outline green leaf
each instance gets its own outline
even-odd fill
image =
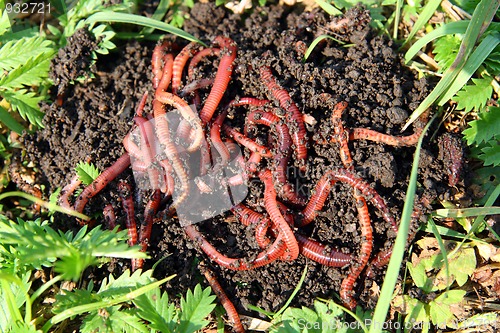
[[[26,38],[22,38],[18,40],[13,40],[6,43],[0,48],[0,70],[9,71],[15,68],[17,68],[25,64],[29,59],[37,57],[42,54],[47,53],[51,55],[54,53],[54,47],[52,42],[42,37],[36,36],[37,37]]]
[[[480,144],[484,142],[487,142],[495,138],[500,132],[500,107],[489,107],[488,111],[478,113],[479,119],[469,122],[470,127],[463,131],[463,133],[468,145],[476,144]]]
[[[434,60],[438,62],[439,72],[443,72],[451,66],[455,59],[458,53],[461,44],[461,40],[458,36],[452,35],[447,35],[438,39],[434,44],[434,48],[432,52],[435,54]]]
[[[473,84],[464,86],[452,99],[454,101],[458,103],[457,110],[463,110],[468,113],[473,110],[480,111],[492,97],[493,89],[491,85],[493,78],[487,77],[485,78],[477,79],[471,78]]]
[[[0,19],[0,36],[5,34],[7,31],[11,29],[11,25],[7,10],[2,10],[1,16]]]
[[[324,0],[315,0],[316,3],[326,12],[330,15],[333,16],[337,16],[342,14],[342,12],[336,8],[331,4],[328,2]]]
[[[312,52],[318,43],[327,38],[335,41],[339,43],[340,44],[345,44],[345,43],[339,40],[328,35],[321,35],[314,39],[314,40],[308,48],[304,56],[303,61],[305,62]]]
[[[429,302],[429,313],[431,317],[433,324],[438,325],[442,328],[452,319],[454,318],[454,316],[450,306],[452,305],[461,303],[466,293],[466,290],[451,290],[441,294],[433,301]]]
[[[436,10],[439,6],[441,2],[440,0],[431,0],[427,2],[427,3],[419,15],[416,10],[417,8],[413,7],[415,11],[416,16],[418,16],[418,19],[415,23],[410,33],[406,39],[404,43],[405,44],[412,40],[415,35],[420,29],[424,27],[424,26],[435,13]],[[421,3],[417,2],[414,4],[418,7]],[[408,22],[409,17],[405,18]]]
[[[478,156],[480,159],[484,161],[484,165],[487,166],[500,166],[500,135],[499,135],[498,139],[489,141],[487,147],[480,149],[483,153]]]
[[[474,272],[476,268],[476,259],[475,252],[473,248],[463,248],[463,247],[454,253],[452,257],[448,258],[449,267],[449,271],[451,275],[450,279],[446,279],[446,271],[444,267],[440,270],[436,276],[436,281],[434,290],[442,290],[450,286],[455,279],[459,286],[463,286],[467,282],[469,278]]]
[[[100,171],[91,163],[81,162],[79,162],[76,167],[75,170],[76,174],[79,176],[79,180],[85,185],[89,185],[100,175]]]
[[[43,127],[43,119],[44,113],[40,111],[38,104],[45,98],[38,95],[34,92],[30,92],[25,89],[19,89],[17,90],[10,90],[2,92],[0,90],[0,95],[2,95],[10,104],[13,110],[19,113],[19,114],[23,119],[27,120],[32,124],[39,127]]]
[[[211,288],[208,287],[202,291],[200,284],[195,286],[194,292],[188,291],[185,298],[181,298],[181,305],[180,323],[178,328],[178,332],[189,333],[199,330],[207,326],[209,322],[205,319],[215,307],[215,296],[211,294]]]
[[[160,289],[158,288],[138,297],[133,301],[138,309],[138,315],[142,318],[150,323],[149,327],[158,331],[166,333],[174,333],[177,325],[178,317],[178,312],[173,303],[168,303],[168,295],[165,291],[162,295]]]
[[[51,57],[55,53],[51,52],[40,53],[38,56],[29,59],[18,67],[14,69],[4,76],[0,76],[0,85],[1,89],[23,88],[25,86],[37,86],[43,83],[48,76]]]
[[[0,118],[2,123],[6,125],[9,129],[17,133],[17,134],[21,135],[24,129],[24,127],[16,121],[8,111],[4,108],[0,106]]]
[[[134,332],[143,333],[149,333],[150,331],[147,326],[143,323],[137,315],[135,310],[120,310],[120,306],[114,306],[102,309],[98,312],[94,312],[87,316],[85,318],[82,323],[81,330],[82,333],[91,333],[104,332],[108,333],[125,332],[130,333]]]

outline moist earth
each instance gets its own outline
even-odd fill
[[[342,165],[336,143],[321,145],[314,142],[332,133],[330,122],[331,111],[336,102],[347,101],[349,106],[342,117],[346,128],[364,127],[392,135],[408,135],[413,133],[412,126],[401,134],[401,129],[409,116],[431,89],[427,82],[404,66],[396,45],[386,37],[379,35],[370,28],[368,14],[361,6],[350,10],[341,18],[330,18],[318,9],[305,13],[301,7],[273,6],[256,8],[248,16],[239,16],[208,3],[196,3],[183,29],[209,44],[218,35],[230,36],[239,46],[232,78],[221,105],[235,98],[247,96],[272,99],[259,75],[259,67],[269,65],[281,86],[287,90],[302,112],[315,118],[318,124],[308,126],[309,145],[308,172],[294,177],[298,188],[307,196],[325,170]],[[40,172],[37,180],[45,186],[45,198],[73,178],[75,165],[81,161],[91,161],[102,171],[124,153],[122,139],[132,129],[135,110],[144,92],[154,93],[151,83],[151,56],[154,43],[129,41],[107,56],[99,56],[97,63],[91,66],[90,53],[97,43],[85,32],[77,32],[53,62],[51,76],[58,85],[52,89],[54,103],[43,105],[45,129],[23,137],[29,160],[35,162]],[[149,249],[152,258],[144,264],[146,270],[161,258],[154,274],[159,278],[177,274],[165,287],[173,298],[200,282],[205,284],[196,265],[201,261],[213,269],[223,287],[242,314],[258,316],[246,306],[250,304],[275,312],[287,301],[307,266],[306,279],[292,302],[293,306],[310,306],[317,297],[337,299],[341,283],[348,273],[350,268],[329,268],[301,257],[292,262],[277,261],[256,270],[237,272],[222,268],[210,260],[185,236],[177,218],[160,213],[154,226]],[[357,174],[371,184],[385,200],[391,211],[398,220],[403,206],[415,147],[393,147],[368,141],[357,141],[349,143]],[[339,185],[334,188],[317,220],[305,229],[306,234],[316,240],[357,257],[362,241],[351,187]],[[253,229],[236,222],[231,212],[198,224],[201,231],[220,252],[232,257],[254,256],[260,251],[253,237]],[[437,138],[442,130],[433,126],[425,139],[420,164],[418,193],[433,197],[449,198],[463,189],[463,180],[450,189],[444,163],[438,157]],[[125,217],[117,195],[117,181],[113,181],[87,207],[85,213],[97,216],[97,223],[102,222],[102,207],[111,202],[123,227]],[[377,285],[381,284],[384,272],[377,271],[377,277],[367,281],[362,273],[355,286],[356,298],[363,307],[373,307],[377,299]],[[374,253],[392,245],[395,234],[374,208],[370,206],[374,237]],[[106,269],[93,269],[85,274],[98,281],[109,272],[119,274],[130,266],[129,261],[114,261]],[[262,185],[258,183],[252,185],[245,203],[253,207],[262,207]],[[201,64],[197,77],[214,77],[218,62],[214,56]],[[150,194],[137,188],[134,197],[139,221]],[[242,107],[231,110],[230,124],[241,130],[247,108]],[[307,60],[303,62],[304,53],[315,37],[327,33],[338,41],[326,40],[318,44]],[[64,217],[56,225],[62,229],[78,229],[78,222]],[[132,173],[129,169],[117,178],[134,184]],[[185,40],[168,37],[181,46],[186,44]],[[151,96],[144,111],[151,112]]]

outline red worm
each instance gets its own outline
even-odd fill
[[[227,111],[223,111],[220,115],[218,115],[212,125],[210,131],[210,135],[212,146],[216,149],[219,154],[221,158],[221,163],[224,165],[228,163],[230,159],[230,153],[228,149],[224,143],[221,138],[221,130],[222,124],[227,114]]]
[[[172,54],[165,54],[163,58],[164,64],[161,80],[159,82],[156,88],[157,91],[166,91],[168,88],[171,82],[173,73],[173,67],[174,59]]]
[[[154,49],[152,56],[152,70],[153,76],[152,80],[153,84],[153,88],[156,89],[162,77],[163,71],[163,67],[162,63],[163,53],[166,48],[166,43],[161,43],[163,44],[157,44]]]
[[[188,152],[192,152],[196,150],[200,147],[202,140],[204,140],[204,132],[198,117],[187,103],[181,98],[171,93],[163,91],[157,91],[155,97],[156,98],[153,102],[154,118],[165,118],[166,112],[161,104],[167,104],[176,108],[184,119],[188,122],[195,132],[195,136],[192,143],[187,149]],[[157,127],[157,134],[161,142],[162,135],[165,135],[165,131]],[[157,125],[158,123],[158,119],[156,119]],[[157,101],[161,103],[154,103]],[[163,121],[162,124],[167,122]]]
[[[438,139],[439,155],[439,159],[443,160],[446,170],[448,174],[448,183],[451,188],[456,185],[460,179],[461,172],[463,167],[463,157],[464,155],[462,143],[460,138],[449,133],[446,133]]]
[[[141,117],[134,117],[134,121],[139,128],[141,147],[141,151],[144,163],[145,163],[150,183],[152,189],[159,189],[159,174],[157,169],[152,165],[155,159],[155,155],[153,151],[152,144],[154,145],[155,138],[154,133],[151,122]]]
[[[260,99],[252,97],[244,97],[236,99],[235,99],[231,101],[228,105],[228,107],[234,107],[246,105],[255,106],[259,107],[265,105],[269,103],[269,100]]]
[[[260,164],[262,157],[262,155],[256,152],[252,152],[246,163],[246,170],[251,174],[252,174],[258,171],[258,168]]]
[[[392,247],[390,249],[379,251],[371,261],[366,271],[366,277],[367,279],[371,279],[375,278],[375,268],[379,269],[388,264],[392,255],[393,250]]]
[[[200,269],[204,275],[211,287],[214,292],[217,296],[220,302],[226,311],[230,321],[232,321],[233,331],[237,333],[245,333],[245,330],[242,324],[238,313],[232,302],[231,302],[221,286],[212,272],[208,268],[204,267],[200,267]]]
[[[61,191],[61,195],[58,200],[58,204],[66,208],[70,208],[71,206],[68,199],[80,185],[81,181],[78,175],[76,175],[71,179],[70,183],[65,186]]]
[[[180,87],[182,74],[184,68],[189,58],[195,54],[196,50],[197,44],[193,42],[191,42],[183,48],[180,52],[175,58],[173,62],[172,90],[175,95],[179,87]]]
[[[240,271],[254,269],[268,264],[282,256],[286,248],[285,244],[282,239],[281,235],[276,239],[274,243],[265,250],[259,253],[255,259],[249,261],[244,258],[230,258],[222,254],[209,243],[202,234],[198,231],[194,225],[189,225],[184,227],[184,229],[188,237],[200,247],[205,253],[209,257],[220,265],[228,269]]]
[[[139,236],[138,240],[141,247],[141,251],[145,252],[149,245],[154,217],[158,210],[159,206],[161,202],[161,195],[160,190],[155,190],[152,195],[145,207],[143,220],[141,221],[139,229]],[[135,263],[133,264],[137,269],[142,267],[145,259],[134,259]]]
[[[345,102],[340,102],[335,106],[333,111],[331,120],[334,131],[334,136],[340,147],[340,156],[344,166],[347,170],[352,171],[353,169],[353,162],[348,146],[348,139],[349,141],[348,133],[344,129],[341,119],[343,111],[347,108],[348,104]]]
[[[428,112],[425,112],[420,116],[419,121],[416,125],[414,134],[406,136],[394,136],[385,134],[372,130],[364,128],[355,128],[350,131],[349,138],[351,140],[367,140],[399,147],[400,146],[411,146],[416,145],[421,134],[425,123],[427,122]]]
[[[153,106],[156,122],[155,122],[157,134],[160,142],[164,147],[164,151],[170,164],[175,172],[181,183],[182,193],[175,199],[170,208],[175,208],[187,198],[190,188],[189,180],[187,172],[178,154],[177,148],[170,138],[170,135],[168,121],[165,117],[156,117],[160,113],[158,109],[164,110],[161,104],[158,100],[153,101]]]
[[[272,222],[276,225],[279,231],[279,237],[283,236],[288,252],[289,251],[287,259],[292,260],[297,259],[299,252],[299,246],[291,228],[285,220],[278,207],[276,199],[277,194],[274,187],[272,175],[270,171],[266,169],[266,170],[260,172],[259,177],[265,186],[264,197],[264,202],[266,210],[268,213]]]
[[[229,38],[221,36],[217,36],[214,42],[224,49],[224,53],[221,58],[213,86],[200,113],[200,117],[203,124],[207,124],[211,119],[225,92],[230,81],[233,68],[233,63],[236,57],[237,51],[237,45]]]
[[[128,237],[129,235],[128,244],[131,246],[137,244],[137,228],[135,219],[134,206],[132,195],[132,190],[129,184],[122,182],[118,183],[118,188],[120,195],[121,199],[123,208],[125,212],[126,218],[126,227],[128,231]]]
[[[165,160],[161,160],[159,163],[163,169],[164,173],[164,180],[165,186],[164,184],[165,191],[162,190],[163,194],[164,192],[166,196],[172,196],[174,191],[175,185],[174,179],[172,173],[173,175],[173,170],[172,166],[169,161],[166,159]]]
[[[103,214],[105,221],[106,226],[109,230],[113,230],[116,226],[116,217],[113,206],[110,203],[103,208]]]
[[[143,111],[147,101],[148,94],[147,90],[143,95],[139,104],[136,110],[136,114],[138,117],[142,117],[143,115]]]
[[[285,111],[285,118],[294,144],[297,157],[302,171],[306,171],[306,166],[305,161],[307,157],[307,135],[302,114],[286,90],[279,86],[272,74],[271,69],[265,66],[260,68],[260,74],[263,81],[275,99],[279,101],[280,105]]]
[[[85,188],[75,202],[74,209],[79,212],[82,213],[88,201],[102,190],[107,184],[113,180],[127,168],[130,164],[130,157],[128,153],[124,153],[114,164],[105,170],[89,185]]]
[[[215,79],[202,79],[191,82],[184,87],[180,93],[181,96],[184,96],[195,91],[213,84],[214,80]]]
[[[280,197],[296,205],[305,205],[305,200],[301,198],[287,179],[287,172],[290,155],[290,150],[292,143],[288,128],[279,117],[272,113],[259,110],[251,111],[247,116],[247,120],[251,123],[261,124],[269,127],[278,135],[278,144],[277,151],[273,158],[273,174],[274,182],[279,185],[277,186]]]
[[[240,203],[232,208],[231,210],[235,215],[241,223],[242,222],[245,226],[249,226],[253,224],[257,224],[261,222],[264,218],[262,214],[257,212],[243,204]]]
[[[201,50],[194,55],[188,67],[188,79],[192,79],[194,75],[194,69],[203,58],[210,56],[219,56],[220,54],[220,49],[218,48],[208,48]]]
[[[302,235],[295,233],[295,236],[301,250],[301,254],[306,257],[323,265],[331,267],[342,267],[347,265],[351,263],[352,259],[351,255],[340,252],[330,248],[320,243]]]
[[[270,150],[264,146],[258,144],[253,140],[245,136],[235,129],[229,126],[230,125],[222,124],[222,129],[227,133],[225,134],[229,136],[242,145],[248,148],[252,152],[256,152],[265,157],[272,157],[272,154]]]
[[[361,234],[363,238],[361,245],[360,254],[358,260],[358,264],[352,266],[349,275],[342,281],[340,292],[340,296],[346,306],[352,310],[356,307],[356,301],[354,298],[354,284],[357,279],[369,261],[373,246],[373,238],[370,218],[367,205],[365,199],[361,196],[357,196],[356,201],[356,205],[361,227]]]

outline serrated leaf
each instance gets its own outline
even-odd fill
[[[458,53],[459,47],[460,49],[461,39],[454,35],[447,35],[438,39],[434,44],[434,48],[432,52],[435,54],[434,60],[438,62],[439,72],[443,72],[451,66],[455,59]]]
[[[96,313],[95,312],[87,316],[83,321],[81,328],[81,333],[95,333],[99,332],[114,333],[122,332],[133,333],[137,332],[140,333],[148,333],[150,332],[146,325],[136,315],[135,310],[120,310],[120,306],[115,306],[103,309]]]
[[[493,89],[491,85],[493,79],[488,77],[488,78],[477,79],[471,78],[473,84],[466,85],[451,99],[458,103],[457,108],[459,110],[463,110],[468,113],[473,110],[481,110],[492,97]]]
[[[25,86],[36,86],[42,84],[48,76],[51,58],[54,52],[46,52],[40,54],[37,56],[29,59],[23,64],[9,72],[8,74],[2,77],[0,75],[0,88],[5,89],[22,88]]]
[[[464,136],[467,141],[468,145],[476,144],[480,144],[484,142],[488,142],[500,133],[500,107],[489,107],[488,111],[482,112],[478,114],[479,119],[469,122],[470,127],[463,131]]]
[[[478,156],[480,159],[484,161],[484,165],[487,166],[500,166],[500,135],[499,135],[498,139],[494,139],[489,142],[487,147],[480,149],[483,153]]]
[[[18,40],[13,40],[6,43],[0,48],[0,70],[9,71],[22,65],[27,62],[31,58],[35,58],[41,54],[46,53],[54,54],[53,43],[47,39],[37,36],[38,37],[22,38]]]
[[[468,280],[470,276],[474,273],[476,266],[476,258],[474,249],[470,248],[462,248],[455,253],[452,257],[448,259],[449,267],[450,279],[446,279],[446,269],[443,267],[438,273],[436,277],[434,290],[442,290],[448,287],[455,279],[459,286],[463,286]]]
[[[33,92],[29,92],[24,89],[19,89],[17,90],[10,90],[2,92],[0,90],[0,95],[4,97],[10,104],[13,110],[19,113],[19,114],[23,119],[27,120],[32,124],[39,127],[43,127],[43,119],[44,113],[39,110],[38,103],[43,100],[43,96],[38,96]]]
[[[168,303],[168,295],[165,291],[162,295],[159,288],[157,288],[136,298],[133,302],[138,309],[138,315],[150,323],[149,327],[163,333],[174,333],[177,325],[178,316],[178,312],[173,303]]]
[[[181,308],[180,321],[178,329],[178,332],[191,333],[201,329],[208,325],[209,321],[205,320],[205,319],[215,307],[215,296],[211,294],[211,288],[208,287],[202,291],[201,287],[198,283],[192,293],[190,289],[186,294],[186,297],[181,298]]]
[[[121,292],[127,292],[138,287],[147,285],[156,280],[152,279],[152,270],[145,271],[137,270],[130,276],[130,270],[127,269],[125,272],[116,279],[111,274],[107,279],[105,278],[102,283],[98,293],[101,297],[108,297]]]
[[[5,10],[3,10],[0,19],[0,35],[2,35],[6,33],[11,27],[10,18],[9,20],[8,12]]]
[[[79,176],[79,180],[85,185],[90,185],[100,174],[100,172],[97,167],[95,167],[92,163],[80,162],[76,165],[75,171],[78,176]]]

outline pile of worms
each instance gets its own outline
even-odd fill
[[[343,166],[329,168],[312,188],[308,198],[300,194],[289,179],[288,169],[294,166],[303,173],[308,171],[308,148],[312,143],[305,128],[311,117],[303,114],[268,66],[254,68],[260,75],[260,81],[266,88],[269,100],[243,96],[225,103],[221,102],[230,83],[237,52],[237,45],[229,37],[217,36],[210,48],[191,43],[181,49],[169,41],[160,42],[155,48],[152,57],[152,84],[155,91],[152,104],[152,114],[145,114],[144,109],[148,97],[146,93],[135,112],[134,123],[135,139],[130,131],[123,141],[126,152],[112,165],[83,190],[72,206],[68,198],[80,184],[76,177],[63,189],[60,203],[82,213],[87,203],[107,185],[129,167],[147,179],[151,193],[141,222],[136,221],[130,185],[122,181],[117,185],[126,219],[130,245],[139,244],[144,252],[148,248],[153,222],[165,201],[169,202],[165,210],[171,213],[186,204],[191,195],[208,194],[217,186],[235,189],[240,186],[251,186],[256,183],[263,187],[263,207],[256,208],[242,203],[235,204],[230,209],[240,223],[255,230],[255,241],[262,250],[257,255],[245,258],[231,258],[219,252],[191,222],[183,226],[186,236],[213,261],[226,269],[235,270],[251,270],[278,261],[294,261],[300,254],[325,266],[338,267],[350,266],[350,271],[341,284],[340,296],[345,306],[352,309],[356,306],[354,286],[358,277],[368,266],[367,275],[373,274],[372,269],[387,264],[391,250],[372,255],[373,241],[372,228],[368,202],[396,232],[398,226],[385,201],[370,184],[355,173],[353,160],[349,148],[349,142],[356,140],[367,140],[394,146],[411,146],[416,144],[422,131],[424,120],[414,127],[414,133],[408,136],[392,136],[364,128],[345,128],[341,117],[349,105],[341,100],[331,111],[330,123],[334,134],[315,143],[338,147]],[[341,252],[306,236],[300,229],[314,222],[336,183],[344,183],[351,187],[361,229],[362,243],[357,255]],[[218,179],[219,184],[210,184],[200,179],[212,169],[226,166],[233,160],[239,165],[239,172]],[[200,62],[214,57],[218,59],[216,73],[213,79],[195,79],[195,71]],[[240,131],[226,122],[230,109],[236,107],[247,109],[244,126]],[[110,229],[116,226],[116,218],[112,204],[104,207],[104,216]],[[165,116],[174,110],[180,114],[180,122],[173,126]],[[198,156],[199,168],[195,173],[192,165],[187,165],[186,156]],[[230,314],[236,331],[244,331],[239,319]],[[214,284],[212,275],[205,270],[205,274],[215,291],[221,287]],[[143,260],[132,260],[132,269],[142,268]],[[268,135],[266,140],[257,139],[255,133]],[[239,149],[247,150],[246,156],[234,154]],[[206,91],[207,95],[202,99],[201,91]],[[230,304],[226,296],[223,303]],[[223,290],[216,293],[224,296]],[[197,178],[193,181],[193,172]]]

